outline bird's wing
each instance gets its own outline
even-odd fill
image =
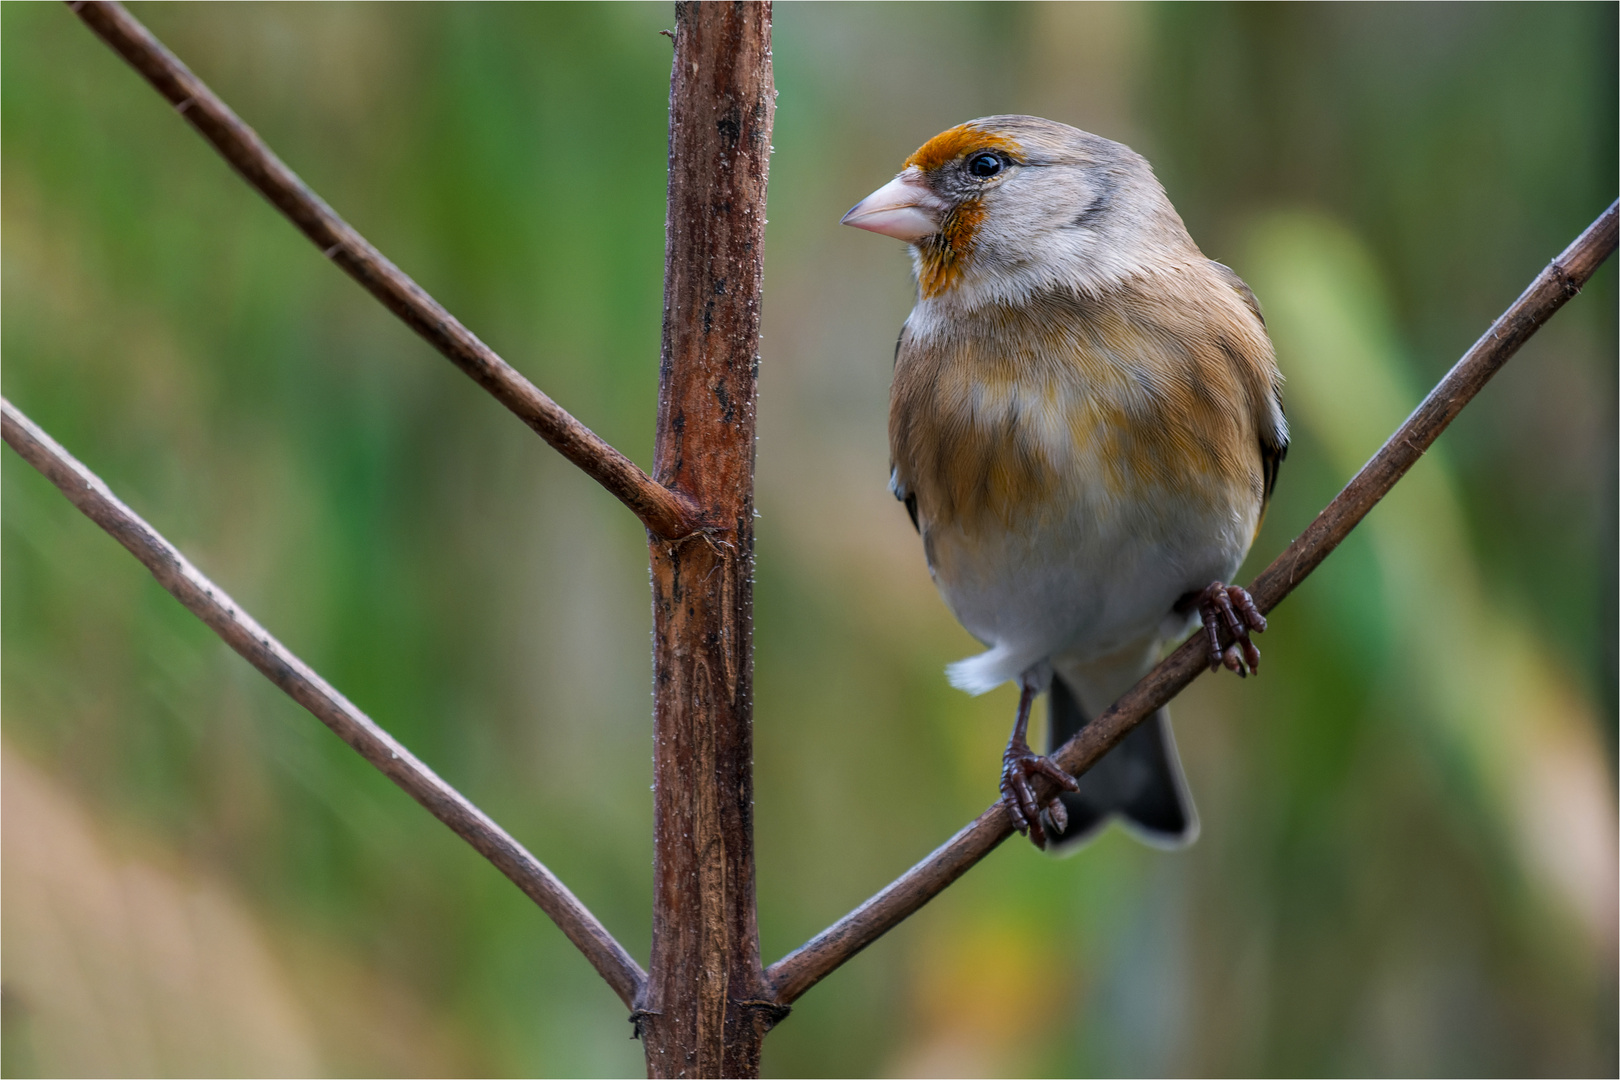
[[[1274,490],[1282,462],[1286,457],[1288,446],[1288,433],[1285,425],[1263,422],[1258,424],[1263,479],[1262,520]],[[1211,265],[1225,282],[1240,296],[1265,330],[1266,324],[1262,309],[1254,292],[1231,268],[1211,259]],[[1284,413],[1280,392],[1280,380],[1274,378],[1271,389],[1271,398],[1280,417]]]
[[[921,533],[916,494],[901,480],[899,465],[891,458],[891,471],[889,489],[896,499],[902,502],[916,531]],[[893,366],[898,368],[900,354],[907,337],[907,326],[903,324],[895,343]]]

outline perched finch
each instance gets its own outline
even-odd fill
[[[1032,700],[1049,689],[1049,754],[1151,670],[1163,643],[1203,621],[1213,666],[1254,672],[1261,657],[1248,635],[1266,624],[1245,590],[1229,585],[1259,528],[1289,441],[1274,354],[1255,296],[1233,271],[1201,254],[1144,158],[1120,144],[1050,120],[1008,114],[975,120],[939,134],[910,156],[899,175],[851,209],[842,222],[910,243],[919,297],[898,338],[890,408],[891,487],[920,533],[930,572],[947,606],[988,651],[949,666],[951,683],[976,694],[1016,679],[1022,693],[999,784],[1011,817],[1039,848],[1071,851],[1116,817],[1146,842],[1168,847],[1191,843],[1199,830],[1165,710],[1146,721],[1077,781],[1027,745]],[[1044,774],[1063,789],[1042,808],[1030,781]]]

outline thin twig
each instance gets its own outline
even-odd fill
[[[1258,608],[1267,613],[1305,579],[1398,481],[1505,362],[1581,287],[1616,248],[1617,204],[1613,204],[1568,247],[1492,325],[1313,523],[1249,586]],[[921,862],[831,927],[766,970],[780,1004],[788,1004],[956,880],[1009,836],[1013,826],[1001,803],[992,806]],[[1053,756],[1070,774],[1081,775],[1138,724],[1174,697],[1208,668],[1208,646],[1203,633],[1196,633]]]
[[[0,434],[21,456],[55,484],[88,517],[126,547],[180,603],[215,631],[225,642],[425,808],[480,852],[541,907],[575,944],[628,1007],[633,1004],[645,983],[645,973],[585,906],[526,849],[271,636],[157,532],[116,497],[105,484],[6,400],[0,397]]]
[[[69,5],[92,30],[142,74],[244,179],[287,216],[324,254],[567,458],[629,507],[654,535],[670,540],[692,533],[700,524],[690,500],[658,483],[522,376],[343,220],[267,147],[257,134],[117,2],[70,0]]]

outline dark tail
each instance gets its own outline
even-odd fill
[[[1154,847],[1171,848],[1187,846],[1198,837],[1199,823],[1176,751],[1167,710],[1162,708],[1131,731],[1125,739],[1078,779],[1079,791],[1060,795],[1068,814],[1067,828],[1056,831],[1043,813],[1043,824],[1052,838],[1047,849],[1052,854],[1068,854],[1094,837],[1116,815],[1130,832]],[[1090,722],[1077,696],[1059,675],[1053,675],[1049,698],[1049,754]]]

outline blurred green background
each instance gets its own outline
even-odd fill
[[[782,955],[891,879],[992,800],[1012,693],[971,699],[948,688],[941,667],[976,649],[934,596],[913,529],[887,493],[886,398],[893,338],[912,300],[903,246],[836,224],[929,135],[975,115],[1032,111],[1125,141],[1149,157],[1202,248],[1246,277],[1267,307],[1296,438],[1247,578],[1296,534],[1531,277],[1616,196],[1616,5],[780,5],[775,15],[776,114],[760,403],[756,741],[760,926],[768,960]],[[1204,836],[1185,854],[1153,853],[1115,832],[1066,862],[1012,844],[812,992],[765,1044],[768,1075],[1376,1074],[1613,1075],[1616,1071],[1616,274],[1611,265],[1511,363],[1389,500],[1273,618],[1260,680],[1202,679],[1173,707]],[[61,5],[0,5],[4,390],[292,648],[543,858],[644,962],[650,907],[649,613],[644,540],[638,523],[327,263]],[[27,1074],[630,1075],[642,1066],[619,1003],[529,900],[185,614],[132,560],[8,450],[3,459],[4,1073]],[[541,387],[644,466],[650,460],[660,322],[670,9],[665,5],[140,5],[133,10],[346,218]]]

